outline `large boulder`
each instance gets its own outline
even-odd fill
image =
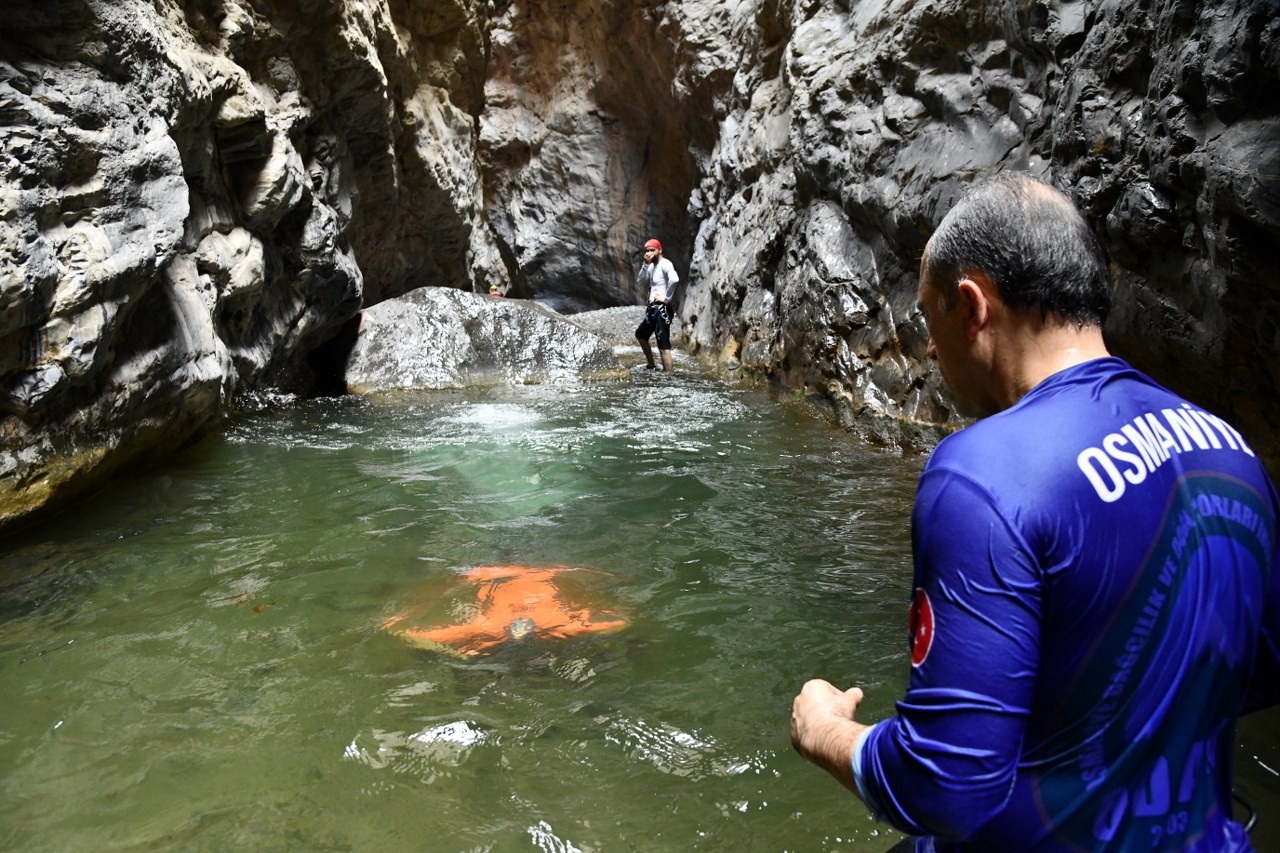
[[[614,378],[625,374],[609,342],[536,303],[439,288],[423,288],[365,310],[358,335],[347,363],[346,380],[350,393],[363,394],[400,390],[443,389],[504,383],[527,384],[554,381]]]

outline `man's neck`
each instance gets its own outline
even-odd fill
[[[1037,313],[1018,325],[1003,348],[1000,368],[1003,409],[1013,405],[1041,382],[1058,372],[1088,361],[1109,356],[1100,328],[1096,326],[1080,327],[1074,322],[1051,316],[1042,320]]]

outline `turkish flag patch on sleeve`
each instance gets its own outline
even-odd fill
[[[912,665],[917,668],[924,663],[933,643],[935,631],[933,610],[927,592],[922,588],[916,588],[914,594],[909,616],[909,625],[912,649]]]

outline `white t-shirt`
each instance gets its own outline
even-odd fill
[[[667,301],[670,295],[674,292],[675,286],[680,280],[672,263],[664,257],[660,257],[655,264],[643,263],[638,276],[638,282],[643,286],[648,286],[648,301],[651,303],[655,301]]]

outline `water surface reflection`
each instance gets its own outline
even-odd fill
[[[921,460],[866,447],[786,401],[688,376],[640,376],[630,384],[502,389],[425,395],[384,402],[350,399],[307,402],[238,419],[164,466],[122,481],[45,527],[5,541],[0,583],[0,844],[9,849],[180,848],[662,850],[884,850],[898,836],[874,825],[830,779],[792,753],[786,729],[791,697],[802,680],[816,674],[868,686],[870,715],[889,713],[906,676],[905,607],[910,577],[907,519]],[[426,587],[478,565],[580,566],[610,573],[609,597],[629,614],[626,631],[560,642],[521,642],[467,661],[411,648],[380,627]],[[1252,797],[1280,805],[1273,777],[1260,767],[1279,764],[1273,730],[1259,721],[1240,762]]]

